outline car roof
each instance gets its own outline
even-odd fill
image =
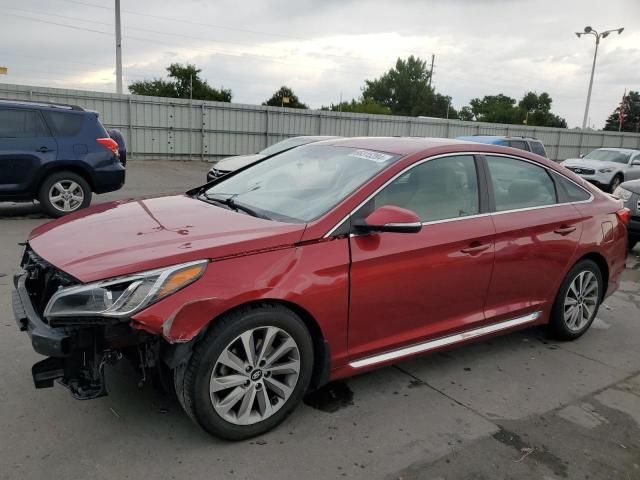
[[[605,150],[616,151],[624,153],[630,153],[639,152],[640,150],[636,149],[625,148],[615,147],[601,147],[594,150]]]
[[[443,138],[417,137],[352,137],[346,138],[323,141],[322,144],[380,151],[404,156],[439,147],[445,147],[449,145],[468,145],[470,150],[477,147],[479,143],[467,142],[455,139]]]
[[[15,108],[24,108],[55,109],[69,111],[86,111],[81,107],[75,105],[60,103],[41,101],[16,100],[4,99],[0,99],[0,107],[5,106]]]
[[[516,136],[494,135],[473,135],[469,136],[460,136],[456,138],[460,140],[473,141],[483,143],[487,143],[492,144],[504,140],[522,140],[535,141],[539,142],[540,140],[534,137],[526,136]]]

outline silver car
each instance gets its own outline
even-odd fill
[[[599,148],[580,158],[568,159],[560,163],[561,164],[591,183],[606,191],[613,192],[623,181],[640,179],[640,150],[620,148]]]
[[[627,227],[629,238],[629,248],[633,248],[640,239],[640,180],[632,180],[623,183],[614,190],[613,195],[623,201],[625,206],[630,209],[631,218]]]
[[[276,143],[266,148],[255,154],[227,157],[215,162],[207,174],[207,180],[208,182],[221,177],[231,172],[256,162],[264,158],[299,146],[324,140],[343,138],[336,136],[296,136]]]

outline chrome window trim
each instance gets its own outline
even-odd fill
[[[501,211],[496,211],[466,216],[427,222],[422,222],[422,225],[428,225],[469,219],[492,215],[509,213],[569,205],[589,203],[593,201],[595,197],[592,193],[573,180],[561,173],[537,162],[527,159],[507,154],[500,153],[478,152],[474,151],[472,152],[459,152],[443,154],[425,158],[406,167],[382,185],[371,194],[362,202],[353,209],[326,233],[322,238],[328,238],[337,230],[359,209],[387,186],[399,177],[411,169],[431,160],[453,156],[460,156],[467,155],[496,156],[510,158],[514,160],[527,162],[542,168],[548,172],[551,171],[561,176],[575,185],[589,195],[589,199],[580,201],[559,203],[548,205]]]
[[[411,355],[419,353],[425,353],[435,349],[456,344],[471,339],[479,338],[486,335],[529,323],[533,322],[539,318],[543,311],[537,311],[529,314],[504,321],[468,330],[436,339],[423,342],[409,346],[396,349],[350,362],[349,366],[356,369],[366,367],[384,362],[399,359]]]

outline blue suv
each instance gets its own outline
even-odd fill
[[[544,146],[541,141],[534,137],[512,136],[490,135],[473,135],[471,136],[460,136],[456,138],[459,140],[471,141],[479,143],[498,145],[506,146],[532,152],[543,157],[548,158],[548,156]]]
[[[56,218],[89,206],[93,192],[100,194],[121,189],[125,180],[125,169],[119,159],[118,145],[109,135],[99,120],[96,112],[83,109],[77,106],[39,102],[0,100],[0,201],[30,201],[37,199],[48,214]]]

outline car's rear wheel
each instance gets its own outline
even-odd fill
[[[629,237],[628,242],[628,249],[631,250],[635,247],[638,242],[638,238],[634,237]]]
[[[612,193],[616,190],[619,185],[623,182],[623,177],[622,179],[621,175],[617,174],[618,175],[615,175],[611,182],[609,187],[610,189],[609,191]]]
[[[558,338],[564,340],[572,340],[578,338],[586,332],[594,320],[603,296],[603,284],[602,275],[599,268],[595,262],[586,259],[579,262],[570,270],[562,284],[557,296],[551,313],[550,326],[552,333]]]
[[[176,374],[176,390],[184,408],[191,418],[212,435],[229,440],[241,440],[261,434],[273,428],[285,419],[295,408],[308,388],[311,379],[313,363],[313,342],[301,318],[282,305],[262,304],[237,310],[216,321],[201,342],[196,346],[182,378]]]
[[[60,217],[86,207],[90,204],[92,195],[91,189],[86,180],[79,175],[72,172],[64,171],[54,173],[50,175],[45,179],[40,188],[38,199],[46,213],[53,217]]]

